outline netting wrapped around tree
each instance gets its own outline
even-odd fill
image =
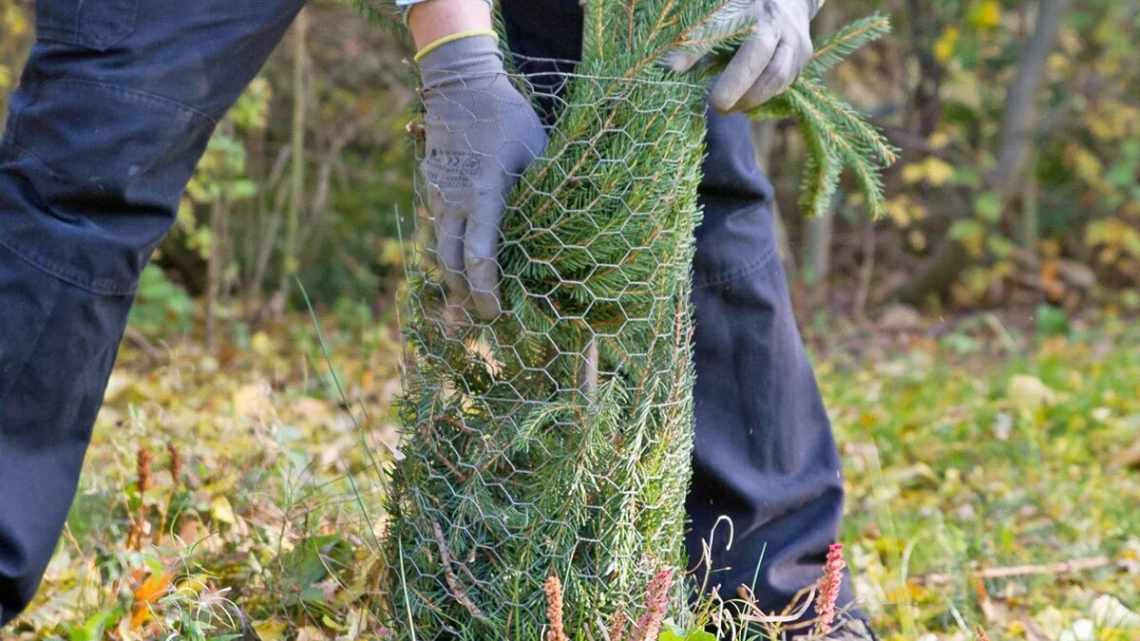
[[[524,176],[508,201],[501,242],[503,314],[491,322],[481,320],[446,288],[426,237],[410,287],[407,337],[416,355],[406,380],[404,459],[393,476],[392,537],[404,562],[402,578],[419,638],[539,639],[545,616],[542,583],[551,572],[563,579],[568,629],[599,631],[619,609],[635,617],[649,579],[662,567],[682,567],[684,512],[692,434],[689,279],[703,133],[701,89],[686,84],[567,75],[556,91],[535,95],[560,114],[546,155]],[[417,224],[426,233],[435,228],[425,207]]]
[[[546,619],[542,582],[553,573],[563,581],[566,626],[576,638],[601,638],[617,611],[635,620],[644,605],[645,586],[660,568],[683,568],[684,499],[688,482],[692,432],[689,283],[704,131],[702,87],[666,79],[653,64],[638,73],[616,74],[587,58],[574,74],[536,79],[518,78],[521,88],[554,117],[547,152],[524,174],[507,201],[500,242],[502,314],[484,322],[445,286],[430,238],[434,226],[426,207],[419,208],[420,253],[413,269],[405,331],[415,357],[405,381],[405,458],[394,471],[389,543],[399,580],[392,599],[402,629],[413,625],[418,639],[540,639]],[[503,126],[494,118],[471,126]],[[679,608],[684,600],[678,585],[674,596]]]

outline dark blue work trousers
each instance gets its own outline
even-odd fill
[[[9,117],[0,150],[0,626],[18,614],[32,598],[62,530],[141,269],[174,220],[180,196],[215,126],[262,65],[302,5],[304,0],[37,0],[37,39],[18,87],[11,95]],[[692,518],[691,555],[699,559],[699,543],[722,514],[734,520],[736,541],[728,551],[721,535],[713,543],[713,581],[725,595],[754,580],[762,605],[774,609],[818,576],[827,546],[836,538],[843,497],[837,456],[827,418],[795,324],[774,237],[770,186],[755,162],[746,118],[709,114],[709,153],[702,192],[706,218],[699,230],[694,276],[697,433],[689,511]],[[532,56],[576,57],[580,33],[577,0],[502,0],[515,50]]]

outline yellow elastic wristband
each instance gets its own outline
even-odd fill
[[[424,57],[440,47],[451,42],[467,38],[481,36],[489,36],[498,40],[498,35],[493,29],[478,29],[458,32],[442,37],[426,45],[415,54],[414,61],[419,62]]]

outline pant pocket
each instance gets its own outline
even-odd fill
[[[213,129],[213,120],[169,99],[83,78],[57,78],[35,75],[12,94],[8,130],[0,154],[0,243],[59,278],[98,293],[116,295],[131,292],[150,254],[175,219],[180,196]]]
[[[139,0],[36,0],[37,37],[41,39],[50,40],[101,51],[106,50],[119,43],[133,32],[136,27]]]

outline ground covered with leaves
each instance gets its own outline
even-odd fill
[[[127,640],[157,638],[351,641],[384,637],[377,613],[383,568],[377,538],[383,534],[380,467],[400,454],[391,404],[399,390],[400,345],[393,323],[372,323],[364,310],[345,309],[322,316],[323,341],[309,318],[297,317],[257,332],[236,326],[225,345],[208,353],[194,340],[132,334],[111,382],[68,527],[33,610],[3,633],[5,639]],[[828,324],[810,332],[821,383],[841,441],[850,496],[844,538],[861,600],[887,641],[979,639],[978,625],[994,640],[1132,641],[1140,638],[1140,326],[1110,314],[1080,321],[1040,315],[1036,326],[1018,328],[1017,320],[985,314],[934,323],[895,309],[872,330]]]

